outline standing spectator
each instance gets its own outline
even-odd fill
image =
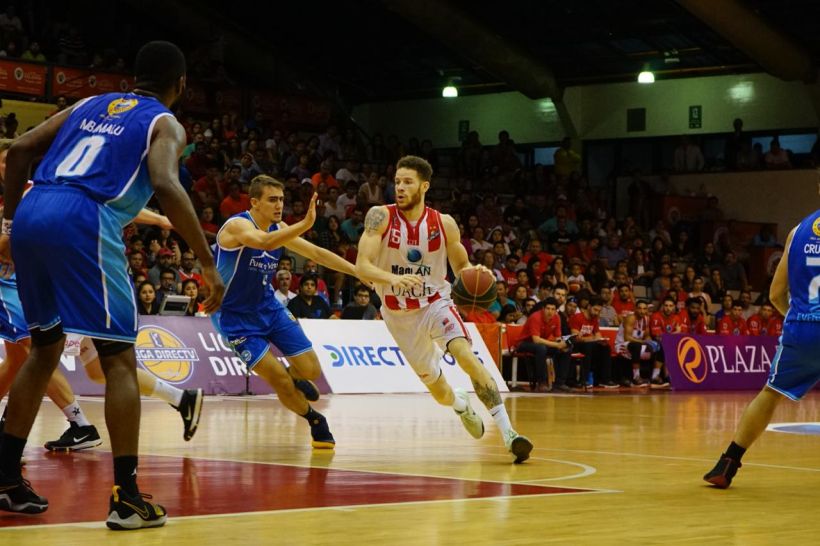
[[[573,172],[580,173],[581,169],[581,157],[577,152],[572,149],[572,141],[570,137],[565,137],[562,141],[561,146],[554,152],[554,173],[558,180],[563,180],[568,179]]]
[[[736,118],[733,122],[733,131],[726,139],[724,150],[724,158],[727,170],[735,170],[741,167],[740,163],[740,155],[747,147],[750,148],[750,141],[742,131],[743,125],[742,119]]]
[[[514,141],[511,139],[508,131],[503,130],[498,133],[498,142],[492,151],[491,158],[494,172],[501,174],[510,173],[521,168],[520,160],[516,152]]]
[[[788,169],[792,168],[788,152],[780,147],[779,139],[773,138],[770,144],[770,150],[765,154],[764,159],[765,165],[767,169]]]
[[[674,153],[674,170],[679,173],[692,172],[697,172],[702,170],[704,166],[704,158],[700,147],[696,144],[691,142],[689,136],[682,134],[679,144]]]

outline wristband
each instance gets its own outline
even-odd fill
[[[3,217],[0,232],[2,235],[6,235],[10,237],[12,232],[12,226],[13,220],[4,218]]]

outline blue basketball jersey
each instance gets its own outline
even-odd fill
[[[146,204],[153,192],[148,173],[147,156],[154,124],[161,116],[174,116],[164,105],[155,98],[131,93],[111,93],[92,97],[78,104],[61,127],[54,141],[33,176],[34,186],[69,186],[81,189],[94,200],[109,207],[122,225],[128,224]]]
[[[275,289],[272,284],[282,252],[282,248],[268,251],[241,246],[234,249],[227,249],[217,244],[215,255],[217,269],[226,287],[225,293],[221,309],[223,316],[227,313],[237,313],[245,315],[281,307],[274,293]],[[244,211],[228,219],[221,229],[230,222],[240,218],[248,220],[256,225],[249,211]],[[270,232],[278,230],[278,225],[273,223],[268,230]]]
[[[786,321],[820,322],[820,209],[804,219],[795,230],[789,249],[788,264],[788,278],[790,297],[790,307],[786,317]]]

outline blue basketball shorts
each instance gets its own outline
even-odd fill
[[[15,280],[11,279],[8,280],[0,279],[0,339],[15,343],[30,337],[20,301]]]
[[[820,379],[820,323],[814,322],[787,322],[784,326],[776,354],[772,362],[767,386],[793,400],[800,400]]]
[[[237,313],[223,310],[212,317],[217,330],[225,336],[236,354],[251,368],[258,363],[269,350],[272,342],[285,357],[297,356],[312,349],[312,344],[305,335],[297,320],[289,310],[280,305],[275,309],[252,313]]]
[[[100,339],[135,342],[137,330],[137,317],[135,296],[128,273],[122,234],[122,219],[112,209],[91,199],[82,190],[66,186],[34,186],[22,201],[15,214],[12,237],[12,254],[16,268],[18,291],[29,330],[35,329],[48,330],[59,325],[65,331]]]

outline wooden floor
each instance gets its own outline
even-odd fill
[[[45,402],[27,449],[27,475],[38,492],[50,498],[50,509],[41,516],[0,515],[0,544],[11,546],[58,544],[172,545],[329,544],[451,545],[456,544],[816,544],[820,538],[820,520],[816,515],[820,493],[820,436],[767,432],[749,454],[731,490],[713,490],[700,480],[728,442],[744,407],[754,394],[597,394],[572,396],[512,394],[506,400],[514,424],[536,444],[532,459],[523,465],[513,465],[487,412],[482,410],[489,431],[480,442],[469,437],[452,411],[438,406],[427,395],[335,395],[315,405],[328,416],[339,446],[332,454],[311,451],[306,423],[287,412],[271,397],[207,398],[199,431],[190,443],[183,442],[180,417],[164,403],[144,400],[140,476],[141,487],[166,506],[171,517],[165,528],[115,534],[104,527],[111,476],[107,439],[101,448],[71,455],[46,455],[39,445],[60,435],[65,425],[55,408]],[[800,404],[786,403],[775,414],[775,422],[820,422],[820,395],[813,394]],[[102,402],[84,397],[82,404],[94,422],[102,424]]]

